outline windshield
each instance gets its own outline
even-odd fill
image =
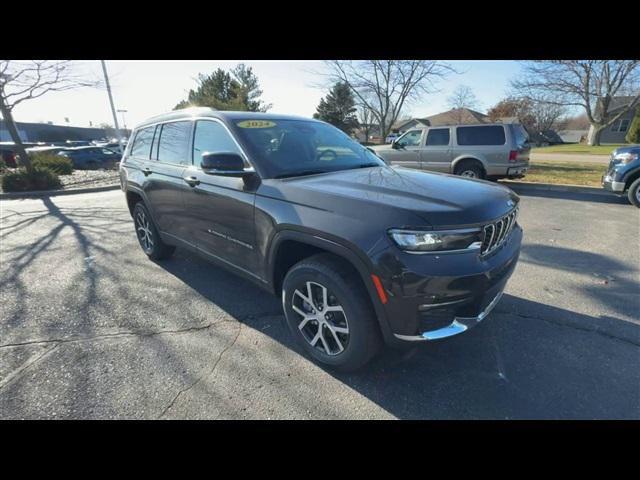
[[[235,120],[233,125],[237,134],[251,149],[251,157],[256,159],[267,178],[281,178],[350,169],[386,165],[383,161],[368,149],[352,139],[340,130],[328,124],[317,122],[301,120]]]

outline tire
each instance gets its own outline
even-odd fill
[[[167,245],[163,242],[153,221],[145,205],[140,201],[135,206],[133,212],[133,216],[136,233],[139,243],[145,254],[150,258],[154,260],[162,260],[171,257],[175,250],[174,246]]]
[[[631,204],[639,208],[640,208],[640,177],[631,184],[628,190],[628,199]]]
[[[319,254],[299,262],[288,271],[283,282],[282,300],[287,325],[295,339],[314,360],[330,368],[341,371],[352,371],[362,367],[376,355],[381,345],[380,333],[373,308],[358,275],[344,264],[340,259],[330,254]],[[327,291],[327,302],[332,311],[327,311],[326,305],[321,305],[324,291]],[[309,297],[309,288],[311,288],[313,307],[304,299]]]
[[[463,160],[456,165],[454,172],[455,175],[471,178],[484,179],[484,170],[479,162],[472,160]]]

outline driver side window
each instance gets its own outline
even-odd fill
[[[408,132],[397,140],[396,143],[401,146],[405,147],[410,146],[419,146],[422,135],[422,130],[413,130]]]

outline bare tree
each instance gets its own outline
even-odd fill
[[[447,104],[452,109],[451,116],[457,124],[463,123],[465,117],[465,113],[463,109],[475,109],[479,108],[480,103],[470,87],[463,85],[459,85],[447,99]]]
[[[512,82],[512,86],[524,97],[536,102],[567,107],[583,107],[593,131],[589,139],[589,145],[600,145],[600,133],[630,110],[640,104],[640,80],[638,72],[639,60],[555,60],[553,61],[533,61],[524,63],[524,76]],[[613,97],[624,95],[631,97],[625,107],[614,112],[608,111]]]
[[[369,142],[372,125],[374,120],[374,116],[372,112],[367,107],[363,105],[359,105],[357,108],[358,120],[360,126],[360,130],[364,133],[365,139],[365,143]]]
[[[38,98],[52,91],[61,91],[73,89],[85,86],[97,86],[101,82],[84,79],[77,74],[72,63],[66,60],[59,61],[43,60],[18,61],[12,60],[0,60],[0,112],[6,123],[9,133],[15,144],[21,163],[27,170],[32,171],[33,167],[26,152],[12,115],[12,110],[22,102]]]
[[[358,103],[369,110],[378,124],[381,137],[385,139],[405,106],[426,94],[435,92],[437,81],[456,71],[449,64],[440,61],[426,60],[376,60],[348,61],[337,60],[325,62],[330,70],[329,77],[332,82],[339,81],[347,83],[354,93]]]

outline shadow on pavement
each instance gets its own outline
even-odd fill
[[[638,343],[596,331],[601,319],[506,295],[494,312],[478,327],[458,337],[404,351],[387,351],[360,372],[349,374],[328,373],[396,417],[408,419],[435,418],[640,418],[640,370],[638,366]],[[136,238],[126,209],[60,208],[50,201],[43,201],[44,210],[18,218],[2,230],[4,242],[33,223],[44,222],[39,235],[30,232],[29,241],[4,250],[5,265],[0,285],[21,301],[48,288],[55,294],[42,317],[35,317],[39,305],[12,305],[5,329],[43,337],[55,337],[67,333],[99,334],[106,328],[130,331],[170,328],[198,327],[210,320],[209,301],[237,320],[302,355],[285,326],[279,299],[238,277],[180,248],[172,259],[157,264],[181,282],[169,282],[165,275],[154,278],[131,275],[132,270],[151,273],[150,263],[142,253],[128,257]],[[118,416],[124,400],[105,388],[103,379],[117,374],[98,358],[92,368],[84,358],[92,353],[87,349],[69,360],[74,366],[43,374],[60,374],[62,390],[52,390],[50,402],[100,408],[99,413],[70,410],[69,417]],[[153,351],[153,363],[159,373],[168,371],[167,378],[180,378],[187,387],[201,377],[164,337],[158,335],[145,339]],[[622,263],[583,252],[571,258],[557,247],[530,246],[525,260],[568,270],[599,262],[602,269],[624,269]],[[32,401],[41,391],[27,381],[10,385],[12,404],[20,412],[22,398]],[[55,279],[52,261],[81,263],[82,268],[72,272],[73,279]],[[141,377],[144,403],[154,401],[158,388],[168,389],[161,381]],[[138,362],[135,349],[126,350],[122,362],[135,373]],[[296,396],[296,378],[292,378],[282,396]],[[169,304],[180,305],[180,315],[166,316]],[[186,302],[184,284],[203,297],[190,297]],[[36,275],[52,275],[51,280],[38,287]],[[629,322],[608,317],[609,329]],[[233,404],[218,391],[216,401]],[[250,358],[258,356],[251,348],[243,347]],[[43,410],[34,409],[31,415],[43,417]],[[114,316],[120,319],[117,325],[109,323]],[[261,368],[257,357],[254,368]]]
[[[439,418],[634,418],[640,417],[640,372],[637,368],[638,345],[604,336],[574,325],[594,326],[598,319],[505,294],[497,309],[480,326],[458,337],[422,345],[410,350],[386,350],[362,371],[348,374],[326,371],[397,417],[406,419]],[[260,331],[302,355],[302,350],[294,342],[285,325],[279,300],[245,280],[209,264],[189,252],[181,251],[173,260],[159,264],[208,299],[253,329]],[[280,322],[265,329],[264,315],[280,315]],[[603,349],[603,342],[616,344]],[[625,325],[622,320],[608,319]],[[572,321],[564,324],[569,315]]]

